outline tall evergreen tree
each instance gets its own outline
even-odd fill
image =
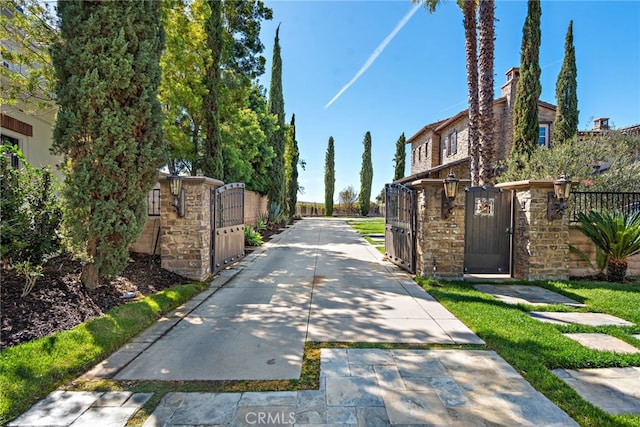
[[[577,134],[578,126],[578,117],[579,115],[577,93],[577,71],[575,53],[575,48],[573,42],[573,21],[570,21],[566,35],[565,42],[565,51],[563,64],[557,79],[556,88],[556,97],[557,107],[552,136],[553,141],[561,142],[571,138]]]
[[[362,166],[360,174],[361,186],[359,196],[359,208],[361,216],[365,216],[369,214],[371,200],[371,191],[373,175],[373,169],[371,157],[371,135],[369,131],[367,131],[364,138],[363,143],[364,148],[362,158]]]
[[[206,0],[210,8],[210,13],[205,22],[206,45],[211,54],[210,61],[205,62],[204,84],[207,90],[204,95],[202,104],[204,115],[205,134],[203,164],[202,168],[204,175],[214,178],[224,180],[222,138],[220,128],[219,108],[220,86],[220,69],[223,45],[223,29],[222,2],[218,0]]]
[[[270,203],[283,207],[285,190],[284,167],[285,125],[285,117],[282,83],[282,66],[279,41],[279,25],[275,35],[268,105],[268,111],[277,118],[277,127],[271,137],[271,146],[274,152],[274,156],[270,170],[271,180],[271,184],[267,196]]]
[[[406,146],[406,138],[403,132],[396,143],[396,151],[394,159],[394,176],[393,181],[398,180],[404,177],[405,173]]]
[[[513,145],[512,152],[518,155],[524,155],[527,159],[537,146],[539,137],[538,102],[541,93],[539,55],[541,39],[540,21],[541,15],[540,0],[529,0],[527,16],[523,28],[523,32],[521,52],[520,77],[517,83],[513,115],[514,119],[513,128]]]
[[[324,179],[325,185],[325,216],[333,216],[335,183],[335,163],[334,140],[332,136],[328,139],[328,145],[325,158],[325,175]]]
[[[157,180],[157,169],[163,164],[164,152],[162,145],[161,111],[157,95],[160,78],[159,62],[163,41],[159,2],[107,2],[59,1],[58,8],[61,41],[52,47],[52,58],[57,78],[56,93],[60,108],[54,131],[53,151],[64,156],[67,166],[64,192],[66,207],[65,221],[73,246],[87,261],[82,270],[81,280],[88,289],[98,286],[100,276],[112,276],[121,272],[127,264],[129,246],[139,235],[147,218],[146,195]]]
[[[297,194],[299,189],[298,176],[299,148],[296,140],[295,119],[295,114],[293,114],[288,128],[289,136],[287,139],[287,146],[285,151],[286,165],[286,212],[290,217],[294,216],[296,212]]]

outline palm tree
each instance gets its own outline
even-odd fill
[[[622,212],[617,210],[612,212],[603,212],[591,211],[587,214],[579,213],[577,218],[579,222],[577,229],[590,239],[594,244],[607,258],[607,272],[608,280],[612,282],[622,282],[626,275],[628,265],[627,258],[640,253],[640,211],[632,212]]]
[[[495,9],[494,0],[479,0],[479,34],[480,38],[478,64],[479,62],[479,145],[480,157],[479,162],[480,170],[479,177],[480,185],[493,185],[495,181],[495,150],[493,134],[494,124],[493,108],[494,92],[494,59]]]
[[[469,126],[469,146],[471,161],[471,173],[472,185],[494,184],[495,178],[495,151],[493,137],[494,120],[493,116],[494,78],[493,74],[495,5],[493,0],[456,0],[462,10],[464,18],[466,65],[467,71]],[[429,12],[433,13],[442,0],[411,0],[420,3],[424,3]],[[478,55],[477,31],[478,26],[480,34],[480,43]],[[476,13],[479,9],[479,27]]]

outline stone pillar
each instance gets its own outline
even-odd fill
[[[559,220],[547,220],[547,207],[548,193],[553,191],[553,180],[531,180],[499,184],[496,187],[514,190],[515,195],[514,210],[514,277],[527,280],[550,279],[568,279],[570,255],[569,250],[569,224],[568,215]]]
[[[211,264],[211,190],[223,185],[224,182],[210,178],[186,176],[182,177],[182,187],[185,191],[185,217],[179,217],[173,205],[173,197],[170,193],[168,180],[166,176],[160,177],[161,197],[161,235],[160,239],[161,267],[191,279],[202,281],[210,277],[212,273]]]
[[[416,274],[428,277],[434,275],[434,258],[435,260],[435,277],[463,279],[465,226],[465,196],[464,187],[469,185],[470,180],[461,180],[458,193],[454,202],[455,206],[451,215],[446,219],[442,219],[442,194],[444,190],[442,179],[424,179],[410,183],[411,187],[417,191],[417,213],[416,258]]]

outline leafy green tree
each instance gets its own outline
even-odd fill
[[[286,205],[287,209],[286,213],[291,217],[295,215],[296,211],[297,195],[300,189],[298,178],[299,150],[296,138],[295,119],[295,114],[293,114],[288,129],[287,145],[285,149],[286,183]]]
[[[65,1],[58,4],[58,14],[61,20],[60,41],[53,46],[52,55],[57,77],[56,94],[60,109],[54,132],[53,151],[65,157],[67,167],[65,171],[65,223],[73,246],[86,260],[81,276],[82,283],[90,289],[98,286],[100,276],[112,276],[120,273],[127,263],[129,255],[128,247],[139,235],[147,218],[146,195],[157,180],[157,170],[164,162],[161,122],[162,118],[157,92],[161,77],[159,63],[163,40],[159,2],[99,2]]]
[[[223,43],[223,27],[222,2],[218,0],[207,0],[210,12],[205,22],[206,45],[211,55],[205,66],[204,81],[206,89],[202,102],[204,113],[205,137],[203,163],[203,175],[214,178],[224,180],[222,138],[220,128],[219,106],[220,90],[220,80]]]
[[[578,119],[579,115],[577,93],[577,71],[575,53],[575,48],[573,42],[573,21],[570,21],[567,31],[565,41],[565,51],[563,64],[557,79],[556,86],[556,98],[557,106],[552,135],[554,141],[563,141],[571,138],[577,134],[578,128]]]
[[[52,25],[54,18],[46,3],[35,0],[12,0],[2,2],[0,17],[0,57],[9,65],[0,67],[0,78],[3,82],[0,86],[0,105],[13,105],[19,102],[22,103],[21,107],[31,110],[53,109],[55,74],[48,48],[57,40],[58,35]]]
[[[270,164],[273,153],[268,145],[274,122],[266,110],[266,98],[253,79],[264,72],[264,57],[260,56],[264,47],[259,38],[261,19],[271,19],[271,10],[257,0],[242,0],[222,3],[222,39],[223,49],[220,57],[218,95],[218,115],[224,163],[222,178],[226,181],[245,180],[248,189],[265,194],[267,186],[263,182],[266,172],[262,169]],[[177,160],[179,168],[195,175],[202,173],[205,134],[203,100],[207,92],[203,72],[205,65],[211,63],[211,51],[206,45],[205,23],[211,18],[209,5],[203,0],[164,0],[163,4],[163,23],[166,34],[166,47],[162,57],[162,81],[160,96],[165,115],[163,126],[165,137],[170,146],[170,157]],[[261,132],[257,132],[255,125],[257,119]]]
[[[333,216],[335,183],[335,163],[334,140],[332,136],[328,139],[328,145],[325,158],[325,174],[324,178],[325,188],[325,216]]]
[[[279,40],[279,25],[275,35],[268,105],[269,112],[277,117],[277,127],[271,137],[271,146],[274,152],[274,156],[270,171],[271,179],[271,183],[268,194],[268,198],[271,203],[275,203],[282,206],[284,202],[284,191],[285,187],[284,170],[285,120],[285,115],[282,85],[282,65]]]
[[[528,11],[523,28],[523,32],[521,52],[520,77],[517,83],[513,115],[514,119],[513,128],[513,145],[512,152],[516,155],[524,155],[526,160],[535,150],[538,144],[539,134],[538,103],[541,91],[540,77],[539,52],[541,37],[540,25],[541,9],[539,0],[528,0]]]
[[[500,177],[500,182],[518,181],[532,179],[557,179],[559,171],[563,171],[575,182],[580,183],[591,191],[636,191],[640,186],[640,138],[617,131],[611,131],[601,134],[594,134],[579,138],[575,137],[555,143],[552,150],[542,146],[536,148],[527,161],[517,156],[510,156],[506,164],[506,170]],[[599,165],[609,165],[606,171],[597,173],[595,171]]]
[[[362,158],[362,165],[360,175],[361,184],[359,198],[359,208],[361,216],[365,216],[369,214],[371,200],[371,191],[373,175],[373,169],[371,157],[371,135],[369,131],[367,131],[364,138],[363,143],[364,148]]]
[[[188,4],[183,0],[164,0],[162,4],[162,22],[166,37],[166,44],[161,58],[162,80],[159,90],[160,101],[164,108],[163,133],[168,145],[169,157],[176,160],[178,169],[187,171],[192,175],[198,175],[202,169],[202,152],[204,135],[204,112],[202,104],[206,89],[202,75],[207,59],[205,44],[204,22],[208,9],[203,1],[195,1]]]
[[[399,180],[405,176],[405,170],[406,148],[406,138],[403,132],[396,143],[396,151],[394,159],[394,176],[393,180]]]
[[[596,211],[591,211],[587,214],[579,212],[577,229],[590,239],[594,244],[607,257],[607,277],[610,282],[623,282],[628,268],[628,258],[640,253],[640,210],[633,213],[616,211],[600,213]]]

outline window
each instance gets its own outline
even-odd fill
[[[414,148],[412,151],[412,164],[415,164],[416,160],[416,151]]]
[[[453,130],[446,136],[445,141],[445,147],[446,155],[449,156],[453,155],[457,153],[457,131]]]
[[[454,130],[449,134],[449,138],[451,147],[451,154],[456,154],[457,152],[457,132],[458,131]]]
[[[538,145],[541,146],[549,147],[549,128],[550,128],[549,124],[540,124],[539,127],[539,134]]]
[[[422,160],[422,145],[418,147],[418,161],[421,162]]]
[[[0,135],[0,141],[2,145],[8,145],[15,146],[19,149],[20,147],[19,140],[15,138],[5,135]],[[10,154],[11,160],[11,165],[12,167],[17,169],[19,166],[19,161],[18,157],[14,154]]]

